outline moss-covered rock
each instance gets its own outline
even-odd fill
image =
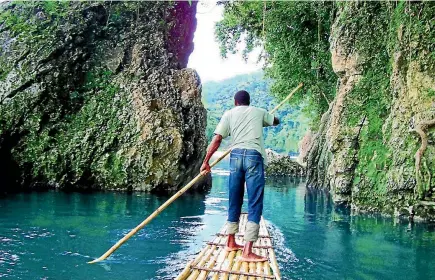
[[[266,150],[267,156],[269,161],[266,170],[266,174],[269,178],[269,176],[285,176],[300,177],[305,176],[305,170],[296,160],[292,160],[289,156],[277,154],[277,153],[271,150]]]
[[[349,204],[357,211],[381,211],[385,213],[400,215],[404,213],[420,216],[426,219],[435,219],[435,182],[434,178],[435,170],[435,102],[433,94],[435,87],[435,23],[433,19],[435,15],[435,4],[428,2],[344,2],[338,4],[338,9],[331,32],[331,40],[332,66],[339,78],[337,94],[328,111],[323,117],[321,126],[315,137],[310,153],[307,157],[309,184],[330,189],[335,201]],[[421,150],[423,137],[427,136],[427,146],[418,156],[417,151]]]
[[[206,146],[205,131],[206,113],[201,102],[201,83],[195,71],[186,68],[188,57],[193,49],[193,33],[196,27],[196,2],[104,2],[42,2],[9,2],[0,4],[0,154],[0,177],[2,189],[41,185],[62,188],[93,188],[117,190],[152,190],[175,189],[187,181],[198,171]]]

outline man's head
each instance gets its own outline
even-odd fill
[[[240,90],[242,91],[238,91],[234,96],[235,105],[237,106],[250,105],[250,96],[248,92],[244,90]]]

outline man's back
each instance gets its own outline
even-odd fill
[[[231,135],[232,141],[232,148],[254,149],[261,153],[265,162],[267,160],[265,155],[263,134],[263,127],[273,125],[274,117],[265,110],[263,109],[251,106],[237,106],[232,109],[224,113],[221,120],[214,133],[222,135],[223,139]]]
[[[214,137],[207,150],[207,154],[201,167],[201,172],[210,172],[209,160],[214,153],[219,147],[223,139],[231,135],[232,137],[232,143],[230,159],[229,194],[228,221],[227,230],[228,237],[226,245],[226,251],[234,251],[242,249],[241,261],[257,262],[263,262],[268,259],[263,256],[253,253],[253,244],[258,240],[259,230],[259,224],[261,217],[263,208],[264,188],[265,183],[264,166],[267,160],[264,149],[263,130],[263,126],[278,125],[280,121],[265,110],[250,106],[250,96],[247,91],[241,90],[236,93],[234,97],[234,102],[235,108],[225,112],[216,128]],[[245,182],[248,195],[248,222],[246,226],[244,237],[245,241],[245,246],[238,245],[235,240],[235,235],[239,230],[239,222],[245,189]]]

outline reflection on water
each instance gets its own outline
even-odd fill
[[[203,246],[222,225],[226,219],[228,174],[222,169],[213,174],[213,188],[208,195],[187,194],[177,200],[158,217],[119,249],[108,261],[90,266],[86,262],[102,254],[127,232],[134,227],[165,201],[168,197],[145,194],[101,193],[88,194],[51,192],[18,194],[0,200],[0,279],[172,279]],[[336,209],[327,194],[313,190],[308,191],[300,179],[285,178],[277,179],[268,178],[265,193],[265,204],[264,215],[268,223],[284,279],[435,279],[435,229],[433,225],[415,224],[378,217],[360,216],[351,216],[346,209]]]
[[[204,229],[203,217],[205,210],[204,196],[196,194],[189,195],[181,198],[166,211],[161,214],[159,218],[137,234],[118,251],[113,258],[100,265],[88,265],[86,262],[102,254],[119,239],[165,201],[168,197],[160,197],[146,194],[132,195],[117,193],[101,193],[89,194],[46,192],[14,195],[0,201],[0,241],[0,277],[5,276],[11,278],[39,278],[98,279],[105,275],[112,279],[134,279],[139,278],[152,279],[157,270],[167,265],[168,257],[191,245],[192,238]]]

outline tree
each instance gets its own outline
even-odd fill
[[[316,127],[321,116],[327,109],[335,94],[335,85],[337,78],[332,69],[329,47],[329,34],[335,9],[333,2],[293,2],[281,1],[271,2],[249,1],[220,2],[224,7],[224,18],[216,24],[216,37],[220,44],[221,54],[224,58],[228,53],[235,53],[237,49],[237,44],[243,40],[246,44],[246,48],[242,50],[244,56],[257,46],[261,46],[265,49],[261,56],[265,59],[267,76],[273,80],[271,91],[275,96],[281,98],[287,95],[289,91],[295,87],[301,82],[305,84],[304,89],[294,96],[290,103],[297,104],[305,104],[304,111],[312,118],[312,126]]]

